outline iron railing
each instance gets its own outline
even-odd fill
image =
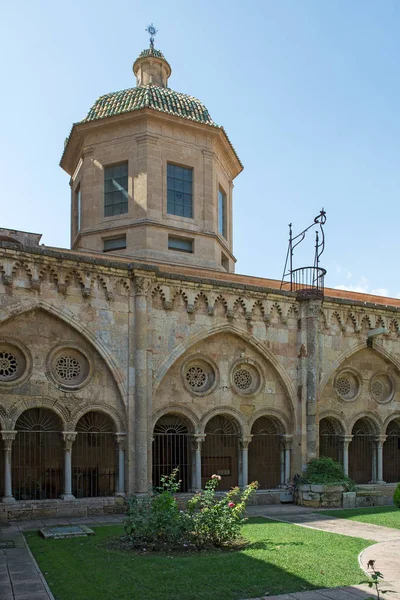
[[[374,480],[375,476],[373,464],[373,460],[375,448],[375,436],[371,434],[361,434],[355,433],[349,447],[349,477],[359,484],[367,484]]]
[[[312,266],[310,267],[304,267],[292,270],[289,276],[289,280],[282,282],[281,288],[296,292],[300,295],[305,297],[310,296],[324,296],[324,278],[326,274],[326,270],[322,268]]]
[[[170,475],[175,468],[179,469],[178,474],[178,478],[181,482],[180,487],[180,492],[187,492],[192,487],[191,450],[189,435],[186,433],[156,433],[153,438],[152,461],[152,479],[153,487],[158,488],[161,483],[161,477],[164,475]]]
[[[117,455],[117,446],[114,432],[78,432],[77,436],[72,448],[72,493],[76,498],[91,497],[102,497],[114,495],[116,489]]]
[[[58,498],[63,490],[64,455],[63,444],[59,431],[18,431],[16,438],[13,443],[12,462],[12,472],[13,494],[16,500],[29,500],[52,499]]]
[[[249,467],[248,481],[258,481],[260,489],[270,489],[277,488],[281,482],[281,434],[256,434],[252,436],[252,440],[249,445],[248,456]]]
[[[389,435],[383,445],[383,480],[388,483],[395,483],[400,481],[400,435]]]
[[[222,477],[218,487],[221,490],[227,490],[238,485],[239,461],[239,436],[235,434],[213,433],[207,433],[202,448],[202,464],[201,468],[202,488],[214,473]]]

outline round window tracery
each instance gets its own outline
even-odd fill
[[[236,363],[231,372],[231,382],[237,393],[244,395],[251,395],[259,390],[261,379],[259,371],[257,367],[249,361],[244,363]]]
[[[379,403],[385,403],[390,401],[393,397],[394,387],[392,379],[385,373],[381,373],[374,376],[371,380],[370,389],[372,397]]]
[[[190,359],[183,365],[181,373],[185,388],[192,394],[196,394],[201,395],[209,393],[214,389],[216,382],[216,370],[213,364],[205,357],[195,357],[197,358]]]
[[[206,387],[207,383],[207,378],[208,380],[207,374],[204,369],[200,366],[196,365],[189,368],[186,373],[186,380],[189,386],[195,391],[201,390]]]
[[[18,347],[11,343],[0,342],[0,382],[5,384],[10,383],[10,384],[19,379],[25,374],[27,374],[27,361],[24,352]]]
[[[253,382],[253,378],[248,369],[240,368],[235,371],[234,376],[234,383],[238,389],[246,391],[251,388]]]
[[[58,346],[50,355],[47,363],[49,375],[56,385],[60,386],[64,389],[75,389],[87,383],[91,369],[89,361],[85,354],[75,347],[59,348]]]
[[[8,351],[0,351],[0,378],[5,379],[12,379],[16,373],[18,368],[18,360],[15,355]]]
[[[75,382],[79,379],[82,369],[79,359],[75,356],[68,355],[64,355],[59,357],[56,361],[55,368],[56,373],[59,378],[67,382]]]
[[[355,399],[358,394],[360,387],[359,380],[353,372],[349,371],[345,371],[338,375],[335,381],[334,387],[336,391],[340,398],[344,400],[351,401]]]

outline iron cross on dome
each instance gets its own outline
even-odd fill
[[[150,48],[153,49],[154,49],[154,37],[158,32],[158,31],[153,24],[152,22],[151,24],[147,26],[146,30],[150,35]]]

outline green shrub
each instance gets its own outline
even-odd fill
[[[213,475],[211,479],[207,482],[203,491],[195,495],[188,503],[188,510],[192,520],[192,540],[197,548],[203,548],[209,546],[219,547],[229,545],[239,538],[241,533],[241,528],[245,520],[244,515],[247,501],[252,493],[257,489],[259,483],[253,482],[242,491],[237,486],[225,494],[221,498],[216,497],[216,492],[221,476]]]
[[[188,547],[200,549],[209,547],[231,546],[240,535],[241,527],[245,520],[244,515],[247,500],[251,494],[259,486],[255,481],[242,491],[237,487],[217,498],[216,489],[221,477],[215,474],[206,484],[204,491],[197,493],[188,503],[188,509],[184,511],[178,509],[177,499],[173,496],[180,490],[180,483],[177,479],[179,469],[175,469],[172,474],[161,478],[161,485],[152,496],[146,496],[141,498],[133,497],[128,500],[128,506],[124,524],[125,538],[133,548],[152,550],[165,550]]]
[[[321,457],[319,458],[313,459],[308,463],[304,472],[301,478],[301,483],[331,485],[345,485],[348,490],[355,490],[355,483],[348,477],[344,473],[342,464],[328,457]]]
[[[173,547],[181,545],[187,539],[190,522],[187,516],[178,509],[177,499],[173,496],[180,489],[180,484],[177,480],[177,469],[169,476],[162,476],[161,481],[161,487],[157,489],[153,496],[138,497],[134,496],[128,500],[128,506],[124,523],[124,530],[127,538],[132,546],[153,550],[157,550],[167,547]]]
[[[395,506],[398,508],[400,508],[400,483],[398,483],[395,490],[393,498]]]

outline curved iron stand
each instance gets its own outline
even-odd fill
[[[324,278],[327,271],[319,266],[320,259],[325,247],[325,236],[323,227],[326,222],[326,213],[323,208],[319,214],[309,226],[299,234],[293,237],[292,228],[292,223],[289,224],[289,244],[280,289],[288,289],[293,292],[297,292],[297,297],[301,299],[312,298],[323,298],[324,294]],[[316,225],[320,227],[320,234],[316,229],[315,253],[313,266],[304,267],[293,269],[293,262],[294,250],[305,238],[308,231]]]

